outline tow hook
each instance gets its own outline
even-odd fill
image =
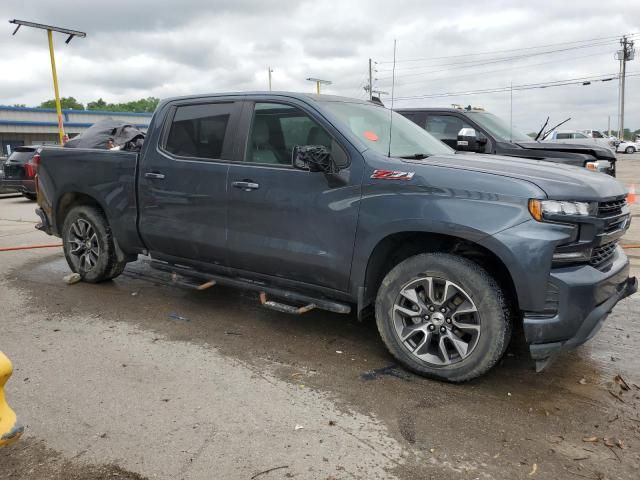
[[[14,370],[9,359],[0,351],[0,448],[7,446],[18,440],[24,431],[24,427],[17,422],[16,414],[10,407],[6,401],[4,390],[5,385]]]

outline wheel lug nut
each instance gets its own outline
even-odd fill
[[[442,307],[440,310],[441,313],[445,313],[446,312],[446,308]]]
[[[435,307],[431,306],[429,307],[429,311],[433,312],[435,311]]]
[[[450,318],[446,318],[446,323],[450,324],[452,323],[452,319]]]
[[[443,325],[441,328],[440,326],[440,332],[442,333],[446,333],[446,329]]]
[[[429,315],[425,315],[424,319],[427,320],[431,319],[430,318],[430,316]]]
[[[428,328],[430,331],[434,331],[435,330],[435,326],[432,324],[431,323],[428,327]]]

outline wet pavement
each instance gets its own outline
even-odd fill
[[[582,478],[637,479],[640,457],[640,294],[620,302],[599,334],[588,344],[561,356],[543,373],[537,375],[518,334],[502,361],[484,377],[462,385],[451,385],[414,376],[395,365],[380,340],[373,322],[359,323],[354,317],[316,311],[297,317],[262,309],[255,294],[217,287],[200,292],[174,286],[168,275],[150,269],[144,260],[129,265],[122,276],[104,285],[65,284],[61,278],[69,272],[60,248],[0,253],[1,349],[14,361],[15,373],[8,385],[9,401],[28,427],[22,442],[0,452],[0,478],[254,478],[316,478],[320,479],[369,478],[429,479]],[[56,240],[33,230],[33,203],[17,198],[0,200],[0,245],[51,243]],[[640,179],[633,171],[622,174]]]

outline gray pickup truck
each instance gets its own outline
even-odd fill
[[[592,337],[617,303],[637,290],[636,278],[629,278],[629,263],[618,241],[630,225],[625,188],[612,177],[580,168],[531,160],[457,153],[403,116],[377,105],[348,98],[272,92],[194,96],[164,100],[154,114],[141,152],[44,147],[40,154],[37,177],[40,229],[63,239],[65,256],[71,269],[89,283],[113,279],[140,254],[149,254],[153,265],[192,285],[209,286],[215,283],[257,291],[264,306],[297,314],[316,308],[362,316],[373,312],[384,344],[401,364],[418,374],[456,382],[472,379],[492,368],[505,352],[514,325],[522,322],[531,354],[541,369],[558,351],[581,344]]]

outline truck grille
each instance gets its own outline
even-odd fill
[[[618,243],[617,240],[609,243],[602,245],[593,249],[591,258],[590,259],[590,263],[593,267],[597,267],[603,264],[609,260],[614,254]]]
[[[598,217],[608,217],[617,215],[621,214],[623,209],[627,202],[626,197],[624,197],[612,201],[600,202],[598,206]]]

